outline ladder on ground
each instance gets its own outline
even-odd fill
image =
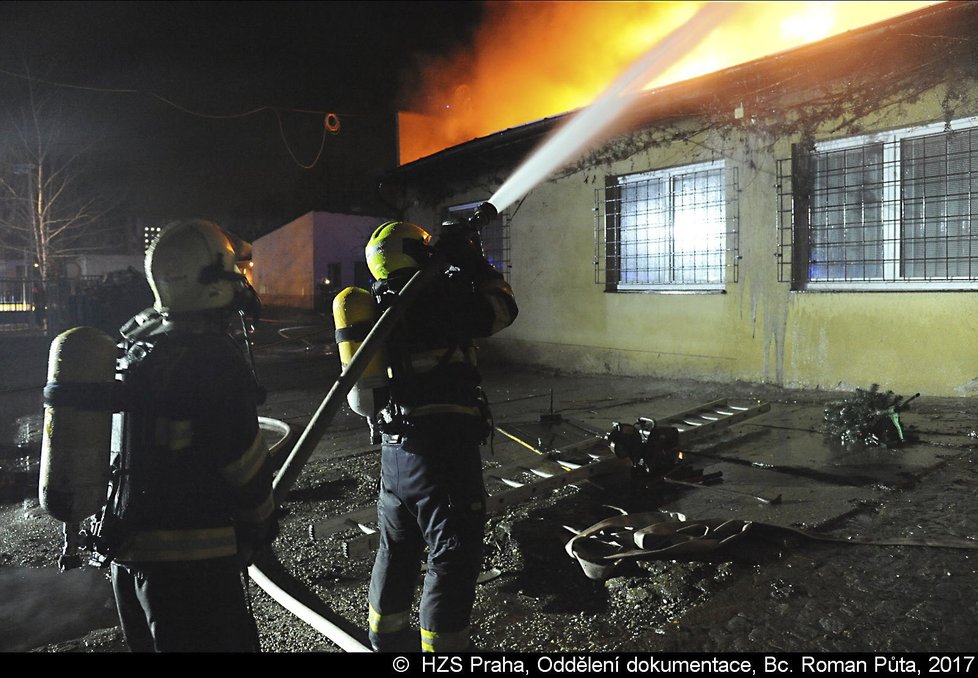
[[[662,419],[654,420],[657,427],[675,427],[679,432],[679,447],[686,446],[700,438],[750,418],[758,416],[770,410],[770,404],[765,402],[738,403],[729,399],[720,399]]]
[[[596,436],[553,450],[538,449],[527,441],[519,442],[538,453],[538,457],[483,471],[487,489],[487,511],[490,515],[502,512],[511,506],[528,501],[562,487],[589,482],[604,476],[627,473],[632,467],[632,461],[615,456],[603,436]],[[747,419],[758,416],[770,410],[769,403],[752,401],[739,403],[725,398],[653,421],[656,427],[672,427],[677,430],[680,448]],[[342,541],[344,557],[355,558],[369,555],[378,546],[379,538],[376,528],[377,514],[375,504],[353,512],[319,521],[310,525],[310,538],[322,540],[342,531],[356,530],[359,534]],[[511,431],[498,427],[507,436],[514,437]]]

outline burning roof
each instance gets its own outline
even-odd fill
[[[449,57],[420,63],[414,71],[415,81],[406,86],[412,94],[401,120],[401,162],[408,162],[465,141],[586,106],[617,74],[691,18],[706,2],[484,2],[485,18],[470,47]],[[682,59],[646,84],[649,88],[683,80],[805,44],[923,7],[934,2],[761,2],[724,5],[737,8],[704,41],[684,54]]]
[[[730,117],[759,115],[774,116],[791,104],[813,99],[820,90],[839,85],[883,86],[888,80],[910,77],[927,66],[947,64],[953,51],[966,51],[965,56],[978,63],[974,52],[978,42],[978,4],[967,2],[945,2],[885,21],[693,78],[643,91],[616,127],[619,132],[677,118],[700,115],[708,108],[725,110]],[[401,166],[389,175],[390,182],[420,176],[437,181],[458,176],[459,167],[504,171],[576,111],[569,111],[520,124],[439,150]]]

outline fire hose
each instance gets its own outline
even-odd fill
[[[397,296],[396,302],[382,313],[347,366],[343,371],[315,412],[273,481],[273,490],[276,503],[283,502],[296,481],[303,467],[310,457],[336,414],[345,402],[346,395],[353,388],[373,356],[381,347],[409,306],[431,280],[440,273],[445,262],[443,256],[436,253],[426,266],[415,273]]]
[[[276,505],[283,503],[294,485],[303,467],[309,459],[336,414],[345,402],[346,396],[355,385],[374,355],[381,347],[405,312],[428,284],[441,273],[446,263],[445,254],[436,249],[427,264],[413,275],[399,293],[395,302],[383,312],[315,412],[273,481],[273,492]],[[326,617],[314,611],[291,596],[268,575],[252,564],[249,568],[249,575],[261,588],[284,607],[317,630],[344,650],[350,652],[370,652],[371,650]],[[472,227],[479,228],[497,215],[495,207],[489,202],[481,204],[469,222]]]
[[[248,569],[249,576],[268,594],[277,602],[310,626],[321,633],[347,652],[368,652],[371,650],[344,631],[331,621],[302,603],[292,596],[270,576],[253,564]],[[280,437],[278,441],[270,447],[269,453],[274,457],[278,447],[288,440],[292,429],[286,424],[278,420],[259,417],[259,421],[263,428],[275,431]]]
[[[440,258],[417,272],[402,289],[395,303],[383,313],[315,412],[273,481],[273,492],[276,505],[283,503],[336,413],[375,353],[390,334],[405,310],[440,269]],[[314,611],[290,595],[267,574],[254,564],[247,569],[254,582],[280,604],[347,652],[371,652],[369,648],[341,628],[337,623]]]
[[[656,72],[662,72],[714,28],[731,9],[720,3],[708,3],[697,15],[642,58],[587,110],[586,116],[575,116],[575,124],[564,127],[508,178],[489,200],[478,206],[469,224],[478,230],[516,200],[516,193],[525,193],[533,185],[587,144],[596,141],[597,134],[578,134],[585,125],[603,131],[622,111],[627,97],[622,96],[639,81],[648,83]],[[444,254],[436,250],[432,259],[412,277],[399,294],[395,303],[382,314],[322,402],[273,481],[275,503],[283,502],[343,402],[405,311],[424,288],[442,269],[445,263]],[[360,643],[328,621],[321,631],[329,638],[345,649],[366,650]],[[252,578],[261,586],[266,577],[253,566]]]

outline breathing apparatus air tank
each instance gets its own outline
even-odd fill
[[[333,303],[333,312],[336,341],[342,366],[345,371],[378,318],[378,308],[373,296],[365,289],[354,287],[348,287],[335,296]],[[373,356],[360,377],[347,396],[348,403],[352,409],[372,423],[377,412],[386,402],[385,390],[388,382],[386,353],[381,349]]]
[[[39,500],[42,507],[54,518],[67,524],[76,524],[98,512],[105,503],[110,476],[113,388],[115,381],[117,351],[114,341],[101,330],[90,327],[76,327],[57,336],[50,346],[47,384],[44,390],[44,416],[39,485]]]

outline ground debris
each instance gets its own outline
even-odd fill
[[[921,394],[916,394],[907,400],[891,391],[881,392],[878,384],[874,384],[867,390],[857,388],[852,396],[846,399],[833,401],[826,404],[824,412],[824,430],[826,437],[838,442],[844,449],[849,450],[871,446],[892,447],[906,442],[907,436],[900,420],[900,413],[908,408],[910,402]]]

